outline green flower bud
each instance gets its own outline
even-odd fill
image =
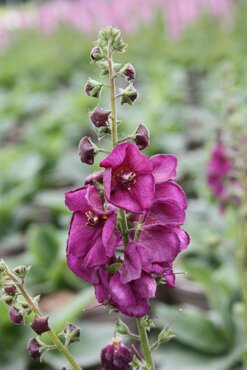
[[[100,95],[101,90],[102,86],[99,82],[90,78],[89,78],[87,82],[86,81],[85,89],[85,93],[89,96],[96,98],[98,98]]]
[[[132,105],[134,103],[138,96],[138,92],[137,91],[134,87],[133,84],[131,84],[125,89],[121,89],[120,87],[119,91],[121,95],[121,102],[120,100],[121,105],[122,105],[126,103],[130,105]]]

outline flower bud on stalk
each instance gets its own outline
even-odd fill
[[[100,48],[96,46],[96,47],[93,48],[90,53],[90,57],[93,62],[100,60],[103,58],[103,54],[101,53]]]
[[[64,332],[65,337],[69,337],[69,344],[76,342],[80,340],[80,327],[71,323],[69,323],[64,330],[63,334]]]
[[[128,364],[132,361],[133,357],[133,356],[130,349],[128,347],[121,343],[121,339],[119,338],[114,338],[111,344],[109,344],[104,348],[102,349],[101,356],[101,364],[104,370],[131,370],[131,366]]]
[[[16,287],[13,285],[5,285],[4,288],[4,290],[6,294],[11,296],[15,296],[17,288],[16,290]]]
[[[19,266],[13,269],[13,271],[20,279],[24,279],[29,272],[31,267],[27,267],[27,266],[26,266],[23,265]]]
[[[142,124],[140,124],[134,134],[133,137],[134,140],[139,149],[142,150],[149,146],[150,144],[150,139],[149,130]]]
[[[123,72],[123,74],[126,80],[127,81],[129,82],[134,80],[136,77],[136,72],[132,64],[128,63],[125,67],[125,68]]]
[[[31,327],[38,335],[40,335],[50,330],[49,323],[48,325],[48,320],[49,318],[47,316],[45,317],[36,316],[33,321]]]
[[[98,98],[100,95],[101,90],[102,86],[99,82],[94,80],[90,78],[89,78],[85,86],[85,93],[89,96],[96,98]]]
[[[29,355],[34,361],[39,362],[40,362],[42,353],[43,353],[44,349],[44,348],[40,342],[39,342],[37,338],[33,338],[29,340],[27,346],[27,351]]]
[[[91,121],[94,125],[94,126],[98,128],[102,127],[106,127],[108,124],[109,116],[111,113],[111,111],[108,111],[103,109],[99,107],[96,107],[90,114],[89,116]]]
[[[121,89],[120,87],[119,91],[121,95],[121,102],[120,100],[121,105],[125,104],[126,103],[130,105],[132,105],[134,103],[138,96],[138,92],[137,91],[131,83],[126,89]]]
[[[97,153],[98,153],[98,149],[96,145],[95,146],[89,137],[83,137],[80,141],[78,149],[78,153],[81,160],[81,162],[91,165],[94,163],[94,158]]]
[[[11,321],[15,324],[23,324],[24,322],[22,313],[16,308],[13,305],[11,308],[10,306],[9,313],[9,317]]]

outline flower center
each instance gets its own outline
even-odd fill
[[[103,222],[107,219],[107,216],[101,216],[97,215],[93,212],[92,211],[89,211],[85,212],[87,219],[86,225],[90,226],[95,227],[102,223]]]
[[[130,191],[131,190],[131,186],[135,184],[136,182],[136,176],[135,172],[128,170],[122,170],[117,176],[118,178],[120,183],[124,186]]]

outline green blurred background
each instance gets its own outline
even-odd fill
[[[118,58],[134,65],[137,72],[136,87],[141,95],[133,107],[119,108],[119,116],[122,120],[122,130],[129,133],[143,122],[151,131],[151,146],[145,154],[170,153],[177,155],[179,162],[179,182],[186,191],[189,201],[186,229],[191,237],[191,244],[175,266],[175,272],[186,271],[187,275],[177,275],[177,287],[173,292],[162,286],[159,291],[159,301],[153,304],[153,314],[157,319],[157,328],[163,328],[182,306],[183,311],[172,325],[177,338],[160,349],[156,358],[160,370],[240,370],[243,345],[240,299],[235,266],[234,224],[230,214],[224,218],[212,200],[206,182],[205,168],[215,139],[216,128],[223,126],[224,86],[226,78],[232,77],[244,100],[246,96],[247,64],[247,5],[245,1],[202,1],[204,9],[200,14],[191,10],[200,0],[177,1],[177,7],[171,8],[170,1],[147,0],[145,15],[140,9],[140,2],[109,1],[114,8],[114,19],[108,1],[81,1],[77,12],[76,1],[72,1],[77,17],[75,21],[57,21],[62,2],[51,3],[33,2],[23,5],[19,4],[0,7],[0,190],[0,256],[12,266],[24,264],[33,266],[27,281],[28,289],[33,295],[42,293],[41,308],[49,315],[57,331],[68,321],[78,322],[82,329],[82,341],[72,347],[72,351],[84,367],[98,369],[100,349],[113,337],[115,314],[110,315],[102,308],[83,313],[83,309],[95,304],[92,289],[73,275],[66,266],[65,251],[70,215],[64,205],[64,191],[83,185],[84,177],[94,169],[81,163],[77,154],[77,146],[81,137],[95,134],[88,120],[88,112],[95,106],[95,101],[84,94],[83,87],[88,76],[98,78],[97,68],[89,63],[89,54],[99,26],[112,22],[123,29],[123,38],[128,44],[127,52]],[[7,307],[0,302],[0,370],[59,369],[66,363],[58,354],[45,355],[43,365],[33,364],[26,354],[26,341],[32,334],[31,329],[13,326],[8,319]],[[213,3],[222,5],[221,12],[209,11]],[[103,107],[109,106],[108,98],[103,96]],[[99,12],[101,21],[96,20]]]

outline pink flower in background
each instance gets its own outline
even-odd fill
[[[51,33],[55,31],[61,23],[67,23],[86,34],[94,33],[98,28],[109,24],[113,24],[129,33],[135,32],[141,24],[152,24],[155,18],[155,9],[164,14],[167,27],[167,33],[173,37],[178,37],[185,28],[187,24],[193,21],[204,11],[220,19],[229,17],[233,10],[233,0],[147,0],[143,1],[139,0],[76,0],[72,1],[68,0],[54,0],[30,9],[22,8],[12,9],[4,13],[0,18],[0,47],[5,45],[9,41],[11,32],[20,29],[29,29],[36,28],[45,33]]]

